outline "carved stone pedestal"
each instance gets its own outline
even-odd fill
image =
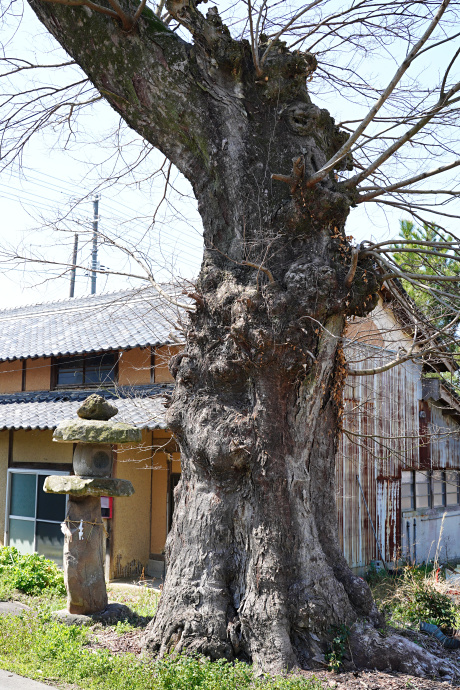
[[[132,495],[134,490],[130,481],[110,478],[112,467],[112,444],[137,443],[141,441],[141,431],[132,425],[108,421],[119,411],[99,395],[92,395],[79,407],[77,420],[64,420],[53,433],[53,441],[77,444],[74,456],[74,466],[75,476],[50,476],[45,480],[44,492],[69,495],[66,519],[61,527],[65,536],[64,551],[64,576],[67,593],[67,610],[69,614],[90,615],[104,611],[108,604],[104,572],[104,529],[101,513],[100,496],[119,497]]]
[[[70,613],[79,614],[90,614],[102,611],[106,608],[108,602],[104,574],[104,530],[101,515],[100,498],[91,496],[80,498],[70,496],[68,502],[67,518],[62,527],[65,535],[64,552],[64,565],[65,583],[67,591],[67,609]]]

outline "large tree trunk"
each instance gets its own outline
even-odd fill
[[[344,141],[329,115],[312,104],[305,88],[305,76],[314,65],[310,56],[290,55],[281,44],[271,59],[269,81],[246,86],[243,101],[227,98],[213,113],[215,151],[212,155],[211,180],[194,184],[205,229],[206,250],[196,296],[196,313],[191,317],[186,350],[171,363],[176,385],[167,421],[181,445],[182,473],[173,525],[167,544],[168,571],[158,613],[146,636],[146,647],[155,651],[190,649],[217,657],[252,659],[265,671],[324,664],[325,646],[336,625],[352,625],[357,617],[378,618],[367,584],[351,574],[338,547],[334,481],[335,458],[345,371],[340,343],[346,314],[372,307],[376,281],[363,282],[363,268],[351,291],[345,281],[352,257],[343,231],[351,200],[331,176],[314,190],[303,183]],[[271,173],[284,174],[287,180],[272,181]]]
[[[168,11],[193,34],[194,44],[185,43],[145,10],[136,29],[124,32],[116,21],[88,9],[29,0],[35,12],[129,125],[165,153],[191,181],[203,220],[205,250],[184,352],[172,362],[176,385],[167,421],[180,443],[183,473],[178,492],[174,522],[167,544],[168,571],[157,615],[147,631],[145,642],[150,651],[195,650],[217,657],[254,659],[264,671],[320,665],[333,625],[377,622],[378,616],[367,585],[349,571],[337,543],[334,466],[345,371],[340,343],[346,315],[367,313],[373,306],[377,283],[370,264],[349,272],[353,254],[343,230],[355,193],[340,186],[333,173],[311,188],[307,179],[331,157],[346,139],[327,112],[312,104],[305,83],[317,63],[312,55],[289,52],[279,41],[268,55],[262,78],[255,73],[248,42],[233,40],[213,7],[204,18],[191,0],[168,0]],[[121,0],[126,13],[135,13],[136,1]],[[375,665],[370,645],[366,650],[370,664]]]
[[[260,343],[260,352],[251,359],[231,357],[220,361],[211,354],[216,335],[202,324],[203,350],[189,348],[178,370],[179,384],[169,419],[180,439],[183,471],[173,528],[168,541],[168,571],[158,613],[148,636],[148,647],[155,650],[192,649],[217,658],[238,656],[259,662],[263,669],[278,670],[324,662],[324,642],[331,635],[331,626],[351,625],[358,615],[377,618],[366,584],[351,574],[337,546],[334,482],[334,469],[340,390],[334,383],[341,364],[337,352],[343,321],[339,314],[327,319],[308,378],[295,379],[290,343]],[[239,292],[239,314],[264,310],[263,297],[252,288]],[[222,291],[222,298],[235,290],[235,285],[226,281]],[[261,321],[251,319],[251,329],[260,337]],[[193,390],[182,382],[193,377]],[[216,302],[216,313],[222,313],[222,302]]]
[[[345,369],[340,345],[349,290],[343,285],[350,257],[341,232],[348,209],[339,193],[316,194],[310,207],[300,192],[287,202],[278,221],[279,205],[270,206],[274,195],[254,201],[256,191],[272,185],[268,179],[257,180],[257,161],[251,166],[238,162],[243,169],[237,177],[228,173],[225,193],[231,213],[239,218],[246,236],[231,245],[212,239],[201,271],[196,312],[191,318],[186,350],[171,362],[176,386],[167,421],[179,440],[183,470],[175,502],[177,506],[167,548],[168,571],[158,613],[146,636],[146,647],[155,651],[190,649],[218,658],[247,658],[272,671],[324,663],[324,651],[335,626],[352,624],[359,616],[376,621],[378,617],[366,584],[351,573],[338,546],[334,484],[335,460]],[[270,112],[265,121],[277,140],[288,140],[289,132],[283,122],[273,128],[274,115]],[[215,212],[211,224],[204,212],[205,227],[216,226]],[[285,153],[285,169],[296,149]],[[246,257],[254,266],[241,267]],[[199,207],[210,208],[205,198]],[[262,159],[269,156],[264,147]]]

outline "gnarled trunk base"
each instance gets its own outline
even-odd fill
[[[413,642],[397,634],[387,636],[383,635],[373,627],[359,621],[353,626],[349,639],[349,645],[353,664],[359,668],[374,668],[378,670],[389,672],[399,672],[421,677],[438,678],[444,680],[450,680],[460,677],[460,668],[455,662],[438,658]]]

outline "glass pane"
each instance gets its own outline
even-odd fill
[[[105,353],[101,355],[87,356],[85,363],[85,384],[97,383],[114,382],[115,366],[116,361],[114,353]]]
[[[415,472],[416,490],[416,508],[425,508],[429,507],[429,477],[427,474],[419,472]]]
[[[44,475],[38,475],[38,482],[37,505],[37,519],[52,520],[61,522],[65,519],[66,499],[66,495],[57,495],[45,493],[43,490],[43,486],[46,476]]]
[[[433,507],[441,507],[445,505],[445,490],[444,471],[433,471]]]
[[[36,483],[36,474],[11,473],[11,490],[10,515],[14,515],[28,517],[35,517]]]
[[[414,490],[414,471],[401,471],[401,506],[402,510],[415,509]]]
[[[413,503],[413,498],[411,497],[402,497],[401,500],[401,509],[404,510],[410,510],[414,508]]]
[[[80,385],[83,383],[83,357],[79,355],[75,357],[66,357],[60,358],[56,364],[57,368],[57,385],[69,385],[67,386]]]
[[[454,471],[447,471],[446,474],[446,505],[458,505],[458,473]]]
[[[57,385],[81,385],[83,382],[83,368],[60,368],[59,366],[58,370],[57,381]]]
[[[63,563],[63,556],[64,536],[61,530],[60,524],[55,524],[43,522],[37,522],[36,526],[37,542],[36,546],[38,554],[42,555],[52,560],[58,565],[62,567]]]
[[[16,547],[21,554],[34,554],[34,521],[25,520],[21,520],[10,518],[9,523],[9,545]]]

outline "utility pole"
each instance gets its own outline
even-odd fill
[[[97,241],[98,227],[99,213],[98,215],[99,207],[99,195],[95,195],[93,202],[93,230],[92,253],[92,259],[91,282],[91,294],[96,294],[97,258]]]
[[[72,259],[72,267],[70,277],[70,298],[74,297],[75,288],[76,270],[77,259],[78,247],[78,235],[79,234],[75,233],[74,238],[74,245]]]

